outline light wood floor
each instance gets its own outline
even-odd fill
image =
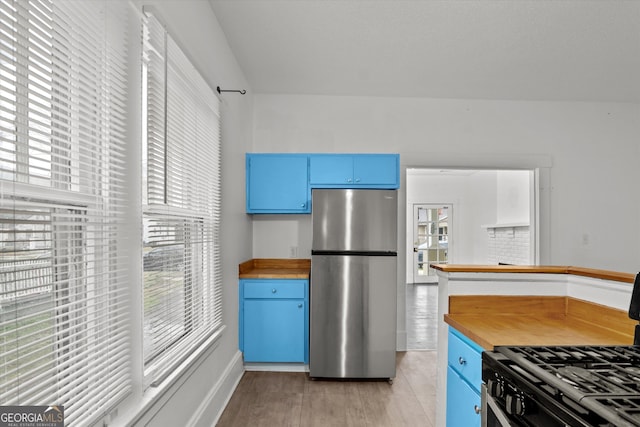
[[[384,427],[434,427],[435,421],[436,351],[410,351],[397,353],[397,375],[392,385],[385,381],[367,381],[309,380],[307,373],[249,372],[245,373],[218,423],[218,427],[242,427],[251,426],[278,427],[282,426],[317,427],[375,426]]]
[[[406,316],[407,350],[435,350],[437,347],[437,326],[438,312],[437,308],[438,294],[438,284],[406,284]]]

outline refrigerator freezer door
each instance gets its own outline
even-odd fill
[[[358,190],[314,189],[312,193],[313,251],[370,251],[397,252],[397,190]]]
[[[395,365],[396,343],[396,256],[348,256],[314,255],[312,259],[311,279],[310,360],[310,377],[345,378],[394,378],[396,373]]]

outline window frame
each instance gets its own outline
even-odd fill
[[[191,244],[200,244],[204,251],[200,256],[201,265],[196,266],[188,259],[183,263],[187,267],[204,269],[184,271],[184,293],[190,304],[186,304],[185,335],[163,351],[150,357],[143,347],[144,373],[144,388],[158,386],[190,357],[205,349],[222,334],[224,327],[222,316],[222,288],[220,243],[221,175],[221,122],[220,99],[206,82],[158,18],[150,11],[144,9],[143,27],[142,96],[142,182],[142,221],[154,218],[180,218],[186,223],[202,223],[201,235],[207,235],[203,240],[183,240],[185,259],[189,256]],[[186,146],[196,151],[201,147],[205,150],[190,163],[181,158],[176,161],[173,157],[172,149],[185,150],[179,139],[173,139],[174,123],[183,124],[174,114],[173,90],[186,82],[190,84],[177,100],[191,102],[198,115],[210,108],[214,118],[210,124],[201,118],[194,128],[202,130],[202,135],[192,131],[190,135],[195,139],[194,146]],[[211,176],[205,173],[199,176],[202,159],[208,157],[206,169],[215,168]],[[163,68],[150,69],[151,61],[160,59]],[[171,178],[178,168],[179,186],[175,188]],[[192,175],[204,178],[205,182],[188,183]],[[143,276],[143,305],[147,306],[145,279]],[[197,194],[193,200],[183,200],[182,194]],[[201,276],[202,283],[192,281]],[[143,311],[143,323],[147,324],[146,316]],[[181,117],[189,114],[185,111],[181,111]],[[205,311],[192,316],[192,312],[201,311]],[[144,341],[148,341],[145,328]],[[205,141],[214,147],[204,146]],[[205,135],[214,139],[207,141]],[[214,105],[208,104],[213,99]],[[161,78],[165,81],[154,81]]]

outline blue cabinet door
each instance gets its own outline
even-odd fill
[[[301,300],[244,300],[244,361],[249,362],[305,362],[305,335],[304,331],[305,325],[305,302]]]
[[[310,192],[308,182],[308,156],[297,154],[246,154],[246,209],[247,213],[310,213]]]
[[[310,183],[312,186],[331,185],[348,185],[353,184],[353,157],[350,155],[328,154],[312,154],[310,157]]]
[[[399,160],[397,155],[375,155],[356,155],[353,159],[353,176],[354,183],[362,185],[397,185],[399,182]]]
[[[479,427],[481,424],[481,417],[479,411],[481,403],[479,394],[469,386],[469,385],[458,373],[449,366],[447,368],[447,398],[446,421],[447,427]]]

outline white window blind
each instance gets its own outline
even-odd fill
[[[128,9],[126,2],[37,0],[0,1],[0,404],[5,405],[65,405],[65,425],[88,425],[102,417],[131,391],[131,377],[127,279],[122,251],[129,243],[121,231],[125,218],[125,191],[124,168]]]
[[[222,299],[219,235],[220,221],[220,155],[221,147],[219,99],[154,16],[145,17],[143,60],[146,103],[146,118],[143,184],[146,188],[143,211],[144,317],[144,347],[145,373],[152,385],[160,381],[222,326]]]

